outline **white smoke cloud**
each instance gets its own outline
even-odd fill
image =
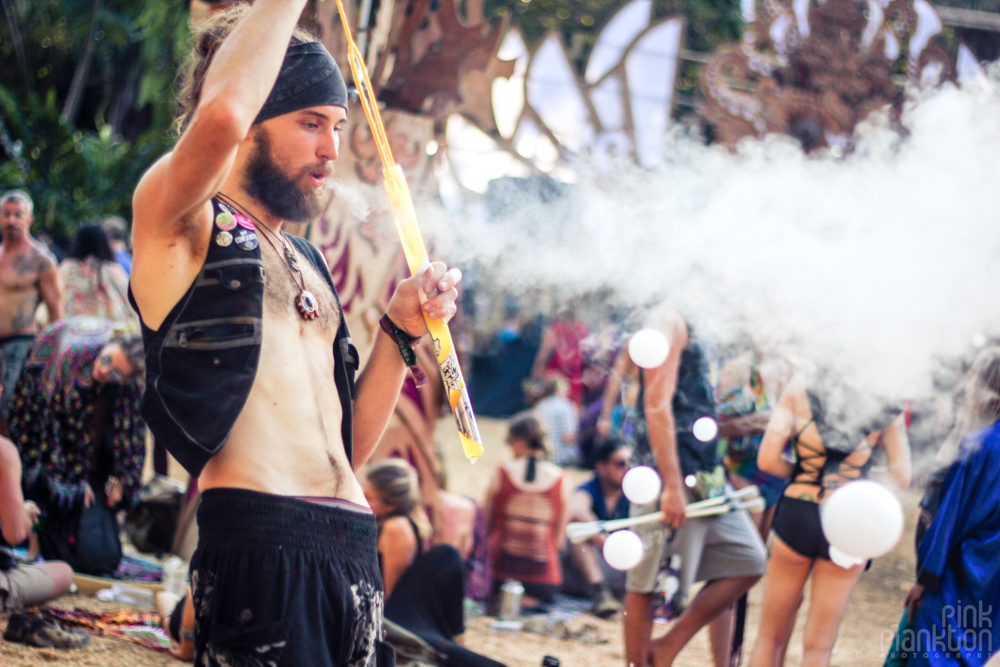
[[[1000,123],[1000,68],[994,68],[989,78],[960,89],[950,85],[910,101],[903,117],[910,136],[900,138],[880,115],[861,127],[859,149],[842,159],[806,156],[788,137],[745,142],[735,154],[720,147],[707,147],[677,134],[667,139],[665,164],[653,172],[622,165],[612,175],[582,175],[572,201],[571,223],[559,224],[551,207],[540,215],[520,206],[503,220],[481,225],[426,211],[421,217],[441,254],[461,263],[477,261],[490,267],[491,279],[515,292],[528,286],[551,285],[583,291],[610,284],[626,302],[639,304],[655,295],[668,295],[695,324],[718,335],[744,328],[755,336],[775,341],[795,341],[800,351],[853,377],[868,389],[898,396],[918,396],[926,392],[935,359],[967,352],[975,335],[1000,333]]]

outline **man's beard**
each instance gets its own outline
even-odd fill
[[[0,244],[5,240],[12,242],[20,241],[25,235],[21,228],[17,225],[4,225],[0,230]]]
[[[304,223],[315,219],[323,211],[328,199],[325,188],[318,188],[306,193],[298,183],[299,179],[289,178],[273,160],[270,141],[266,130],[262,128],[255,128],[255,146],[248,160],[244,177],[244,186],[247,193],[264,206],[277,218],[294,223]],[[302,171],[300,177],[312,171],[326,171],[322,165],[313,165]]]

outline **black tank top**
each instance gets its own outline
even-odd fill
[[[682,351],[679,364],[677,381],[672,402],[672,410],[674,415],[678,458],[683,476],[691,475],[702,471],[711,472],[720,464],[717,436],[707,441],[701,441],[693,435],[693,424],[702,417],[717,419],[717,410],[713,391],[710,384],[707,358],[693,331],[689,326],[689,345]],[[649,444],[645,413],[645,381],[644,372],[641,368],[639,374],[640,390],[636,405],[637,423],[632,425],[635,430],[633,447],[635,464],[656,466]]]
[[[413,519],[408,515],[401,512],[391,512],[377,522],[377,538],[380,538],[383,529],[384,521],[391,518],[400,517],[406,518],[410,525],[416,539],[417,545],[414,561],[423,553],[423,542],[417,525]],[[377,556],[380,571],[383,571],[383,558],[380,551]]]

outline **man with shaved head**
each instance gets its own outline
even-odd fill
[[[1,380],[8,390],[0,399],[0,417],[6,417],[11,394],[38,329],[36,314],[41,303],[47,305],[49,322],[62,318],[62,287],[55,258],[42,243],[31,237],[30,230],[33,220],[33,202],[28,193],[22,190],[10,190],[0,196],[0,301],[0,350],[6,363],[6,373]]]

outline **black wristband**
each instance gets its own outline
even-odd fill
[[[386,312],[379,320],[380,328],[396,343],[404,363],[412,372],[415,383],[419,387],[426,383],[427,377],[418,363],[413,346],[420,342],[421,336],[414,337],[398,327],[389,317]]]
[[[404,330],[398,327],[389,317],[386,312],[379,321],[379,325],[383,330],[398,343],[402,343],[409,346],[419,343],[421,336],[413,336],[409,334]]]

